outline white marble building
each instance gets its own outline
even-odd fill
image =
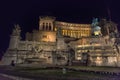
[[[80,24],[72,23],[57,21],[56,22],[55,17],[50,17],[46,16],[44,17],[40,17],[39,24],[39,30],[33,30],[33,32],[31,33],[26,32],[26,40],[21,40],[21,35],[20,35],[22,30],[20,29],[19,25],[15,25],[15,29],[13,29],[13,31],[11,35],[10,40],[9,46],[4,55],[2,59],[2,64],[8,65],[13,61],[17,64],[31,64],[50,65],[65,65],[69,64],[70,65],[74,65],[74,62],[77,62],[77,64],[81,64],[81,63],[85,64],[89,66],[120,66],[119,62],[120,60],[119,54],[120,56],[119,48],[120,50],[119,43],[119,37],[118,33],[117,26],[116,24],[110,21],[103,19],[99,21],[98,22],[97,18],[93,20],[92,24]]]

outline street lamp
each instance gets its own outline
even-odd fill
[[[68,45],[67,48],[68,46],[68,65],[71,66],[72,65],[72,61],[73,55],[74,50]]]
[[[57,58],[56,54],[56,50],[54,50],[56,49],[52,50],[53,61],[56,66],[57,61],[56,56]]]
[[[18,50],[19,49],[15,48],[16,54],[16,65],[18,62]]]

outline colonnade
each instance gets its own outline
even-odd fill
[[[53,31],[53,23],[47,22],[45,23],[41,23],[40,27],[40,31],[41,30]]]
[[[68,29],[64,30],[66,29],[62,30],[62,35],[67,36],[78,38],[82,37],[86,37],[90,36],[91,32],[90,30],[66,30]]]

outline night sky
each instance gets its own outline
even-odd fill
[[[111,16],[111,20],[117,23],[119,28],[120,22],[120,1],[118,0],[1,0],[0,3],[0,35],[1,39],[0,44],[0,56],[8,48],[10,35],[12,32],[13,27],[14,29],[14,24],[18,24],[21,26],[22,32],[22,34],[23,38],[26,31],[31,32],[33,28],[34,29],[38,29],[38,26],[39,16],[43,16],[47,15],[49,16],[53,16],[57,17],[57,20],[62,21],[72,22],[79,23],[91,23],[93,17],[101,18],[105,18],[109,19]],[[110,13],[110,16],[108,16],[108,9]]]

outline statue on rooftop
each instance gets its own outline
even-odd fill
[[[93,18],[92,23],[92,27],[94,27],[98,25],[98,18]]]
[[[62,37],[62,31],[60,27],[58,27],[57,30],[57,35],[58,37]]]
[[[21,30],[20,26],[18,24],[13,26],[15,27],[13,30],[12,35],[16,35],[20,36]]]
[[[98,18],[93,18],[92,22],[91,26],[92,24],[92,32],[95,36],[98,35],[96,36],[101,35],[102,35],[101,32],[101,28],[98,24]]]

